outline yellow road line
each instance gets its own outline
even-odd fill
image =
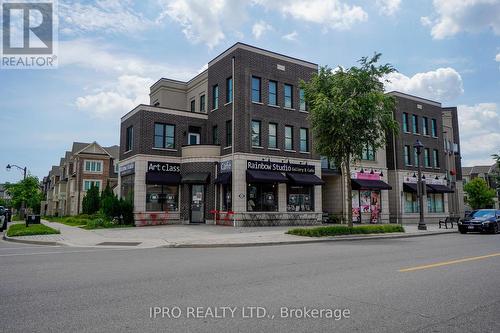
[[[471,261],[484,259],[493,257],[500,256],[500,253],[492,253],[494,254],[490,254],[481,256],[471,257],[454,260],[442,262],[431,264],[412,267],[401,269],[400,268],[399,272],[409,272],[413,271],[426,269],[438,267],[448,265],[466,262]]]

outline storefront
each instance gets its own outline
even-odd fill
[[[366,172],[364,171],[351,173],[352,203],[352,208],[353,222],[362,223],[381,223],[382,221],[383,204],[383,200],[382,191],[389,190],[393,188],[381,179],[382,177],[381,173],[372,171]]]

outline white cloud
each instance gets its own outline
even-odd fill
[[[265,22],[262,20],[260,20],[253,25],[252,29],[252,33],[255,39],[259,39],[266,31],[269,31],[273,29],[273,27],[269,24]]]
[[[445,68],[440,68],[436,70],[422,73],[418,73],[410,77],[400,73],[391,73],[387,78],[390,82],[385,83],[386,92],[394,90],[415,95],[433,100],[439,101],[439,102],[452,100],[463,93],[463,83],[460,74],[452,68],[447,67]]]
[[[490,156],[491,154],[500,152],[500,133],[498,130],[500,127],[500,111],[496,103],[480,103],[471,106],[463,105],[458,105],[458,115],[460,130],[460,137],[462,154],[464,159],[462,165],[494,164]]]
[[[117,81],[110,84],[106,88],[94,94],[90,94],[76,99],[75,104],[79,110],[87,112],[95,118],[106,119],[116,119],[132,109],[139,104],[149,104],[149,88],[154,81],[149,78],[132,75],[121,75]]]
[[[496,61],[499,62],[500,62],[500,53],[498,53],[495,58]]]
[[[379,13],[383,15],[386,15],[390,16],[394,14],[399,10],[401,2],[401,0],[376,0],[376,5],[377,5],[379,9]]]
[[[62,32],[68,34],[79,32],[97,31],[101,32],[122,33],[129,33],[138,31],[142,31],[152,26],[153,22],[142,15],[132,8],[132,4],[130,1],[110,0],[100,0],[92,4],[70,3],[60,2],[58,7],[59,15],[59,20]]]
[[[295,41],[297,39],[298,35],[299,34],[295,31],[292,32],[288,34],[283,35],[282,38],[289,41]]]
[[[235,30],[240,24],[246,20],[246,13],[245,11],[246,1],[240,0],[220,0],[212,1],[209,5],[206,1],[200,0],[165,0],[161,2],[163,10],[158,20],[161,21],[167,17],[181,25],[186,38],[196,43],[201,42],[212,48],[225,39],[226,35],[225,30]]]
[[[421,18],[421,22],[427,26],[432,26],[431,30],[431,34],[434,39],[441,39],[452,36],[460,32],[477,32],[491,29],[495,34],[500,35],[500,1],[496,0],[434,0],[433,4],[436,13],[430,17],[425,17]]]
[[[364,11],[362,7],[354,5],[349,5],[339,0],[311,0],[307,1],[295,0],[254,0],[254,3],[262,5],[268,9],[277,10],[286,16],[290,16],[295,19],[324,25],[324,28],[329,28],[339,30],[345,30],[350,29],[354,24],[367,20],[368,14]]]

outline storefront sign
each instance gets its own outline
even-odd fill
[[[162,162],[150,162],[152,161],[148,162],[148,167],[147,171],[165,172],[169,172],[180,173],[180,164],[176,163]]]
[[[372,172],[362,172],[364,173],[358,172],[351,172],[351,179],[370,180],[381,180],[380,173],[378,172],[370,173]]]
[[[120,165],[119,167],[120,171],[120,176],[124,176],[134,174],[135,172],[135,162],[132,162],[124,165]]]
[[[228,160],[220,162],[219,167],[219,171],[220,173],[224,173],[231,172],[232,170],[232,160]]]
[[[247,160],[247,169],[250,170],[275,171],[282,172],[307,173],[310,174],[315,174],[315,165],[296,164],[275,162],[263,161],[259,161]]]
[[[442,179],[436,179],[431,177],[427,177],[424,179],[421,180],[427,184],[436,185],[447,185],[447,184],[446,180]],[[418,177],[408,176],[410,177],[405,177],[404,182],[405,183],[414,183],[414,184],[418,183]]]

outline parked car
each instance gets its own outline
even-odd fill
[[[500,210],[490,209],[482,209],[473,211],[465,218],[458,222],[458,228],[460,233],[464,234],[468,232],[484,232],[497,233],[500,229]]]

